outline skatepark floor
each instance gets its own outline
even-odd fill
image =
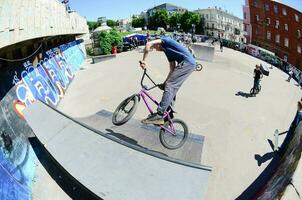
[[[262,88],[261,93],[255,97],[247,97],[253,83],[253,72],[255,64],[266,63],[255,58],[224,47],[224,52],[215,51],[215,56],[213,62],[200,61],[204,69],[200,72],[195,72],[191,75],[178,92],[175,108],[177,112],[177,117],[185,121],[188,125],[190,132],[204,136],[204,143],[202,148],[201,164],[212,166],[213,170],[210,175],[206,200],[222,199],[229,200],[234,199],[246,189],[266,167],[270,160],[268,156],[272,149],[269,141],[274,141],[273,135],[276,129],[282,132],[287,130],[296,112],[296,103],[301,97],[301,90],[292,79],[289,84],[286,80],[288,75],[276,68],[270,69],[270,77],[264,77],[261,82]],[[88,59],[69,88],[65,96],[61,101],[58,109],[64,113],[75,118],[86,118],[95,114],[101,110],[107,110],[113,112],[118,104],[127,97],[139,91],[142,72],[137,62],[142,58],[142,52],[134,50],[134,51],[118,54],[116,58],[95,64],[90,64],[90,60]],[[148,63],[152,66],[147,70],[157,83],[163,82],[168,72],[168,62],[163,53],[153,51],[149,54]],[[148,114],[141,102],[133,118],[139,120],[145,118]],[[161,97],[161,91],[155,89],[150,93],[155,97]],[[279,140],[280,145],[285,135],[282,135]]]

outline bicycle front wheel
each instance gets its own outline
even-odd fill
[[[186,124],[181,120],[177,119],[173,119],[170,121],[166,121],[164,125],[161,128],[160,133],[159,135],[161,144],[166,148],[171,149],[177,149],[183,146],[187,139],[188,135],[188,128]]]
[[[113,124],[118,126],[122,125],[131,119],[131,118],[134,114],[137,108],[139,97],[136,95],[132,95],[134,96],[129,97],[120,103],[114,112],[112,118],[112,122]]]

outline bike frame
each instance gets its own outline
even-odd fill
[[[151,77],[146,73],[146,69],[145,68],[144,73],[141,82],[141,84],[142,88],[138,94],[140,98],[142,98],[147,108],[151,115],[152,114],[154,113],[152,109],[147,100],[148,97],[153,103],[155,103],[157,107],[159,104],[159,102],[154,99],[147,91],[159,86],[151,79]],[[171,129],[169,129],[161,125],[159,126],[171,134],[175,136],[176,135],[176,131],[174,127],[172,122],[170,121],[172,120],[169,114],[170,114],[171,111],[165,111],[163,117],[165,119],[166,119],[171,122],[170,125]],[[148,87],[143,85],[143,82],[146,75],[151,81],[154,85],[153,87],[149,88]]]

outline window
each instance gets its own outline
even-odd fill
[[[296,22],[299,22],[299,15],[295,14],[295,18]]]
[[[267,31],[267,39],[270,40],[271,40],[271,32],[269,31]]]
[[[276,20],[275,28],[278,29],[279,27],[279,20]]]
[[[270,10],[269,4],[265,4],[265,10],[268,11]]]
[[[270,18],[267,18],[266,20],[266,24],[269,25],[270,25]]]
[[[283,15],[287,15],[287,12],[285,7],[282,8],[282,13]]]
[[[257,36],[258,34],[258,28],[256,26],[255,33]]]
[[[286,38],[284,40],[284,45],[285,47],[289,47],[289,40],[290,39]]]
[[[299,44],[297,47],[297,51],[300,55],[302,51],[301,49],[301,46]]]
[[[274,5],[274,12],[277,13],[278,13],[278,6],[276,5]]]
[[[209,28],[209,23],[207,23],[207,28]]]
[[[246,12],[244,12],[244,19],[246,19]]]
[[[287,32],[288,30],[288,24],[284,24],[284,28]]]
[[[208,14],[206,14],[206,18],[208,19]]]
[[[275,38],[275,42],[278,43],[280,43],[280,35],[278,33]]]
[[[214,24],[212,24],[212,29],[214,29]]]
[[[256,17],[256,22],[260,21],[259,20],[259,16],[258,15],[254,16]]]
[[[254,3],[253,3],[256,8],[257,6],[257,0],[254,0]]]
[[[300,38],[301,36],[301,31],[299,30],[297,30],[297,37]]]

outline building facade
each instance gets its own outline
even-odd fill
[[[244,16],[244,28],[246,31],[246,38],[248,42],[261,47],[269,50],[275,53],[279,57],[285,61],[295,66],[301,70],[302,68],[302,13],[293,8],[275,1],[269,0],[246,0],[246,4],[243,8]]]
[[[245,39],[243,31],[243,20],[220,8],[214,7],[215,8],[199,9],[193,12],[195,12],[199,14],[204,18],[205,22],[205,34],[210,36],[219,37],[230,40],[238,42],[245,42]]]

